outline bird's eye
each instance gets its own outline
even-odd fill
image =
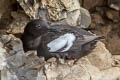
[[[37,24],[36,28],[40,28],[42,26],[38,25]]]

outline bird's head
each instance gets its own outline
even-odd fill
[[[41,19],[34,19],[36,20],[32,20],[29,22],[28,23],[25,28],[25,29],[24,33],[25,31],[33,35],[38,36],[42,35],[48,32],[61,32],[57,29],[54,29],[50,28],[48,23],[45,21]]]

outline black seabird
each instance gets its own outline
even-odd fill
[[[94,48],[96,41],[100,39],[101,37],[95,35],[83,29],[75,27],[73,27],[65,25],[55,26],[51,26],[51,29],[49,26],[44,20],[40,19],[36,19],[29,22],[26,26],[24,30],[24,32],[21,39],[23,43],[23,45],[24,51],[33,50],[37,50],[37,55],[40,56],[44,56],[46,60],[54,56],[54,57],[61,58],[73,59],[77,59],[88,54],[86,53],[90,51]]]
[[[53,31],[53,32],[58,30],[53,29],[50,29],[48,24],[46,24],[48,23],[41,19],[34,19],[36,20],[32,20],[29,22],[28,23],[25,28],[24,31],[23,35],[22,35],[21,39],[23,43],[23,47],[25,52],[29,50],[37,50],[37,49],[40,44],[41,40],[41,36],[45,34],[47,32]]]
[[[95,46],[95,44],[97,41],[98,40],[102,38],[98,36],[97,37],[94,33],[93,35],[92,33],[80,28],[68,26],[66,25],[62,25],[58,26],[53,26],[51,27],[57,29],[59,28],[61,32],[53,32],[46,34],[43,36],[42,35],[41,45],[40,43],[39,47],[37,51],[38,51],[38,56],[44,56],[46,60],[49,59],[49,58],[54,56],[58,58],[76,59],[77,59],[88,54]]]

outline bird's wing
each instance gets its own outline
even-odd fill
[[[72,47],[73,43],[74,42],[68,41],[65,48],[60,52],[66,52],[67,51]]]
[[[48,43],[47,46],[51,49],[48,51],[52,52],[55,52],[65,47],[67,43],[67,41],[63,39],[57,38],[59,39],[56,39]]]
[[[99,40],[101,37],[93,35],[92,36],[86,35],[82,35],[78,37],[77,38],[72,47],[71,50],[79,50],[80,51],[84,48],[86,48],[83,46],[92,45],[90,46],[89,47],[95,46],[90,44],[92,44],[93,43],[97,41],[95,40]],[[81,36],[82,36],[82,37],[81,38]]]
[[[99,40],[100,38],[101,37],[94,35],[90,36],[86,35],[83,35],[84,39],[84,41],[80,44],[84,45],[96,40]]]

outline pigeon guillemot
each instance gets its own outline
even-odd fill
[[[38,51],[38,56],[44,56],[46,60],[49,59],[49,58],[54,56],[58,58],[76,59],[78,59],[83,56],[87,55],[89,52],[90,51],[95,47],[95,42],[96,44],[97,40],[101,39],[101,37],[97,36],[94,34],[83,29],[75,27],[73,27],[66,25],[61,25],[59,26],[52,26],[52,28],[59,28],[61,32],[52,32],[47,34],[43,36],[41,41],[42,41],[37,51]]]
[[[52,57],[62,58],[71,59],[78,59],[83,56],[87,55],[89,51],[91,51],[95,46],[96,41],[100,39],[102,37],[97,36],[93,34],[92,33],[80,28],[68,26],[69,25],[58,25],[49,27],[49,25],[44,20],[40,19],[36,19],[29,22],[26,26],[24,30],[24,32],[21,39],[23,43],[23,45],[24,51],[33,50],[37,50],[37,55],[40,56],[44,56],[46,60]]]
[[[23,35],[22,35],[21,39],[23,43],[23,48],[25,52],[29,50],[36,50],[40,44],[41,40],[41,36],[45,34],[45,33],[49,31],[53,31],[54,33],[55,29],[50,29],[49,25],[47,24],[48,23],[41,19],[34,19],[36,20],[32,20],[29,22],[28,23],[25,28],[24,31]]]

